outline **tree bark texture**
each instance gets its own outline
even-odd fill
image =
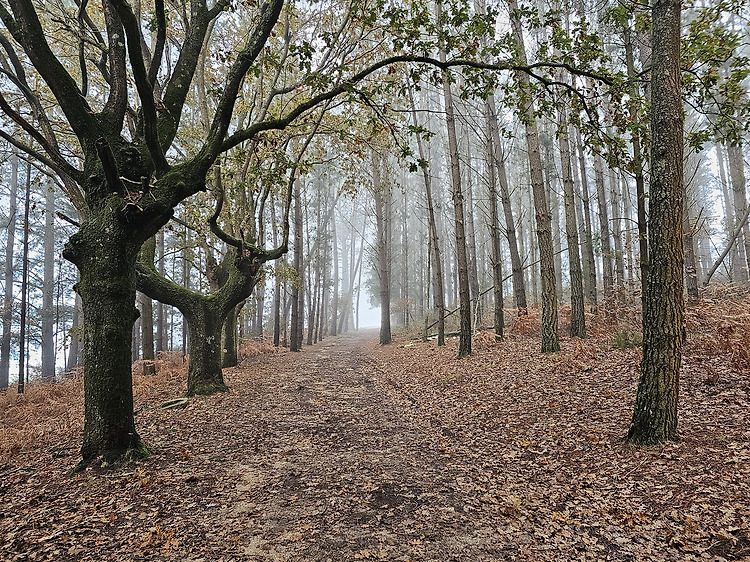
[[[541,160],[538,131],[534,105],[530,90],[530,80],[526,74],[521,73],[517,76],[525,91],[522,109],[525,129],[534,208],[535,212],[540,265],[542,314],[542,342],[541,349],[543,353],[560,351],[558,331],[558,310],[555,275],[555,262],[552,235],[552,220],[546,196]],[[526,61],[522,26],[518,16],[518,6],[516,0],[509,0],[508,4],[511,12],[511,23],[518,48],[518,55],[524,65]]]
[[[444,71],[442,75],[442,85],[448,143],[448,153],[454,215],[459,305],[459,346],[458,357],[461,358],[471,354],[472,332],[472,317],[468,258],[465,226],[464,201],[462,188],[459,158],[459,152],[456,129],[452,93],[449,73]],[[439,55],[441,62],[446,60],[445,52],[441,50]],[[440,18],[440,2],[437,2],[438,16]]]
[[[390,344],[392,340],[390,320],[390,304],[391,264],[389,258],[389,247],[390,243],[389,230],[389,223],[391,219],[391,200],[390,187],[383,185],[379,159],[373,152],[372,161],[373,184],[374,190],[376,227],[377,231],[377,253],[380,290],[381,321],[380,330],[380,345]]]
[[[584,295],[582,267],[580,257],[578,229],[575,207],[574,187],[572,175],[571,154],[568,133],[567,115],[565,109],[561,108],[558,116],[559,138],[559,148],[562,167],[562,178],[564,194],[564,202],[566,233],[571,290],[571,314],[570,337],[586,338]]]
[[[683,210],[683,113],[681,93],[680,42],[681,0],[656,0],[652,7],[653,45],[651,128],[651,170],[649,228],[649,249],[651,257],[643,317],[644,338],[641,371],[633,414],[628,433],[628,441],[646,445],[675,439],[677,435],[677,413],[684,327],[682,216]]]

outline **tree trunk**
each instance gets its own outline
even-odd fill
[[[333,271],[333,277],[332,281],[333,287],[333,291],[331,309],[330,333],[333,337],[337,335],[337,328],[339,301],[339,285],[340,281],[339,276],[339,262],[338,241],[336,227],[335,213],[332,217],[332,235],[333,247],[332,251]]]
[[[621,218],[622,213],[620,203],[619,181],[614,170],[610,169],[609,177],[612,211],[612,229],[614,245],[616,284],[620,287],[624,286],[625,275],[624,256],[622,237]]]
[[[736,224],[734,219],[733,206],[733,199],[729,190],[729,186],[726,175],[724,152],[722,144],[717,143],[715,146],[720,175],[721,187],[723,198],[725,214],[725,227],[728,238],[736,228]],[[738,270],[742,272],[737,246],[733,243],[728,242],[730,261],[728,271],[728,281],[733,282],[738,276],[734,273]],[[742,233],[740,228],[737,235]]]
[[[27,306],[28,299],[29,237],[30,226],[29,220],[31,189],[31,164],[27,161],[24,210],[23,235],[22,275],[21,290],[20,317],[19,342],[19,371],[17,388],[19,394],[23,393],[25,389],[25,362],[28,360],[26,346],[26,336],[28,305]]]
[[[744,160],[741,146],[737,145],[729,145],[727,149],[730,175],[734,197],[734,209],[735,213],[734,218],[735,224],[739,223],[740,218],[745,212],[748,205],[747,201],[744,168]],[[744,248],[745,262],[738,267],[737,271],[742,271],[740,277],[744,282],[749,278],[750,266],[750,227],[746,222],[741,231],[740,237],[738,240],[742,242],[743,248],[738,248],[740,251]]]
[[[696,299],[699,297],[695,250],[695,242],[693,228],[691,221],[690,208],[686,194],[683,193],[684,208],[683,211],[683,232],[684,258],[685,268],[684,266],[685,281],[688,297]]]
[[[459,309],[459,346],[458,357],[462,358],[471,354],[472,332],[472,318],[468,262],[461,178],[452,94],[449,75],[447,71],[443,71],[442,82],[448,146],[455,228],[456,255],[458,274]],[[438,56],[443,63],[446,59],[446,53],[441,49]],[[436,5],[438,20],[440,19],[441,6],[439,0]]]
[[[490,134],[494,151],[494,166],[497,172],[498,183],[500,188],[500,197],[504,213],[506,237],[508,241],[511,263],[514,297],[519,316],[527,313],[527,304],[524,280],[523,264],[520,257],[519,248],[514,219],[505,163],[506,158],[501,144],[497,122],[497,113],[495,105],[494,96],[490,95],[487,99],[485,109],[490,126]]]
[[[438,315],[437,325],[438,329],[438,346],[445,346],[445,299],[442,262],[437,223],[434,208],[431,177],[427,164],[429,159],[424,148],[421,136],[416,134],[417,145],[425,188],[428,215],[430,248],[433,258],[433,296]],[[412,110],[412,120],[415,128],[419,127],[417,119],[413,93],[410,86],[409,92]]]
[[[476,320],[477,322],[482,316],[481,304],[477,256],[477,248],[474,215],[474,209],[475,205],[473,191],[470,134],[468,130],[465,130],[466,141],[466,158],[468,162],[465,168],[466,186],[465,190],[466,198],[466,211],[465,215],[466,223],[466,233],[467,257],[471,301],[473,304]]]
[[[559,147],[562,169],[562,179],[564,195],[564,206],[571,293],[571,314],[570,337],[586,338],[583,276],[580,257],[578,231],[571,160],[571,154],[568,133],[568,121],[565,107],[560,107],[558,115],[558,127]]]
[[[222,376],[222,329],[227,316],[235,313],[235,307],[251,295],[258,280],[261,266],[256,256],[241,255],[233,248],[225,254],[220,266],[221,272],[216,274],[219,288],[208,295],[191,291],[159,275],[154,265],[154,240],[144,246],[137,264],[137,277],[138,289],[149,296],[179,309],[183,314],[189,333],[188,343],[189,361],[187,395],[208,394],[227,389]]]
[[[43,298],[41,317],[41,324],[42,380],[51,381],[55,379],[55,366],[56,354],[54,337],[55,317],[54,292],[55,286],[54,270],[55,262],[55,234],[54,230],[55,198],[54,184],[48,181],[48,185],[43,185],[45,192],[45,219],[44,242],[44,265]]]
[[[9,220],[7,232],[7,239],[5,256],[3,305],[2,320],[2,341],[0,345],[0,391],[9,387],[10,358],[13,311],[13,288],[15,276],[13,264],[14,258],[15,231],[17,207],[18,173],[18,160],[17,151],[14,150],[11,160],[11,170],[9,204]]]
[[[96,219],[91,216],[70,239],[65,247],[64,256],[78,267],[80,276],[75,288],[81,297],[84,322],[84,334],[83,338],[85,413],[81,468],[101,456],[105,463],[147,455],[148,451],[134,428],[131,357],[132,329],[138,312],[134,307],[136,288],[135,264],[139,246],[116,218],[109,216],[105,208]]]
[[[290,351],[296,352],[301,351],[302,343],[302,333],[300,320],[304,315],[304,310],[302,306],[302,291],[304,275],[302,253],[303,255],[303,229],[300,180],[297,178],[294,182],[294,204],[295,208],[294,219],[295,230],[294,241],[294,261],[293,265],[297,274],[297,278],[294,283],[292,289],[292,303],[290,337]]]
[[[377,157],[373,151],[372,160],[372,166],[377,234],[377,249],[380,290],[381,321],[380,330],[380,344],[385,345],[391,343],[392,339],[390,321],[390,262],[388,258],[390,240],[388,235],[391,209],[390,194],[390,187],[383,184],[381,180],[380,163]]]
[[[684,324],[682,217],[683,207],[683,111],[681,93],[680,42],[681,0],[655,0],[652,10],[653,46],[651,124],[651,170],[649,228],[649,248],[651,257],[643,317],[644,338],[641,372],[633,415],[628,434],[628,440],[640,444],[651,444],[675,439],[677,434],[677,413]]]
[[[222,329],[222,367],[226,368],[238,366],[237,340],[237,321],[244,304],[240,303],[234,309],[230,311],[225,320]]]
[[[522,108],[524,116],[527,146],[539,250],[542,303],[542,343],[541,348],[543,353],[559,351],[557,296],[555,288],[555,274],[551,216],[546,198],[544,181],[542,171],[538,132],[533,100],[527,91]],[[526,63],[523,33],[520,21],[517,16],[518,6],[516,0],[509,0],[508,4],[511,12],[511,22],[515,38],[518,45],[518,52],[522,65]],[[530,87],[528,75],[519,72],[518,79],[526,90]]]
[[[644,301],[646,290],[645,284],[648,277],[649,258],[646,207],[645,183],[643,157],[640,138],[637,127],[634,127],[631,133],[633,152],[633,159],[632,164],[636,185],[637,211],[637,219],[638,223],[642,305]],[[639,81],[636,74],[630,28],[627,24],[623,30],[623,36],[626,53],[627,72],[630,83],[631,98],[633,102],[631,109],[631,116],[636,122],[640,122],[640,117],[638,113],[638,85]]]
[[[614,272],[610,239],[609,218],[604,181],[603,164],[602,159],[598,154],[594,154],[594,159],[595,181],[599,215],[601,243],[603,278],[603,282],[605,299],[612,295],[614,283]]]
[[[157,301],[156,326],[156,339],[155,344],[157,353],[167,349],[168,338],[165,311],[163,303]],[[165,275],[165,249],[164,230],[160,229],[157,235],[157,270],[161,276]]]
[[[222,354],[221,335],[225,318],[205,302],[200,303],[196,302],[189,310],[182,311],[188,321],[189,337],[188,352],[190,357],[188,370],[187,395],[205,395],[228,390],[223,378],[222,369]]]
[[[152,300],[140,292],[139,297],[141,314],[140,319],[141,323],[142,339],[143,375],[152,375],[156,374],[156,367],[154,361],[155,357],[154,346],[154,338],[153,307]]]
[[[494,304],[494,311],[493,324],[495,333],[501,340],[504,336],[504,327],[502,257],[500,242],[500,225],[497,200],[495,165],[495,151],[492,138],[490,120],[494,117],[486,110],[488,134],[487,139],[488,193],[490,212],[490,227],[492,254],[493,288]]]
[[[576,141],[580,174],[581,188],[581,200],[583,208],[584,222],[584,264],[586,264],[584,275],[585,290],[591,304],[596,308],[598,299],[597,292],[597,280],[596,263],[593,245],[593,232],[591,216],[587,171],[584,150],[579,135],[576,135]]]

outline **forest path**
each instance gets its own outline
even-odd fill
[[[183,409],[161,410],[161,403],[184,392],[184,369],[163,369],[157,377],[136,376],[136,427],[155,454],[149,459],[110,471],[87,470],[72,477],[66,473],[75,464],[81,427],[65,427],[66,415],[47,420],[60,434],[46,444],[22,450],[0,469],[0,560],[238,562],[391,560],[433,562],[601,560],[626,561],[748,560],[750,556],[750,370],[736,371],[725,357],[687,356],[681,387],[681,442],[637,450],[623,443],[637,380],[639,349],[611,350],[604,341],[563,339],[561,354],[538,354],[538,337],[513,335],[498,343],[492,334],[477,334],[472,356],[458,361],[456,340],[445,346],[406,340],[379,347],[375,331],[362,331],[325,340],[298,353],[283,351],[258,355],[225,372],[230,392],[191,398]],[[82,407],[81,381],[73,381],[38,392],[39,410],[55,401]],[[707,368],[719,376],[707,381]]]
[[[492,531],[463,511],[463,502],[453,494],[456,476],[443,460],[449,456],[429,425],[418,424],[408,402],[393,396],[371,352],[377,332],[364,331],[328,339],[301,352],[258,358],[252,393],[261,392],[247,404],[251,414],[235,418],[233,431],[252,436],[249,445],[231,453],[232,463],[222,463],[236,486],[213,500],[222,502],[221,526],[237,538],[237,553],[248,560],[347,560],[362,559],[479,560],[485,557],[501,558],[502,546],[492,545]],[[246,384],[229,380],[239,399]],[[252,364],[242,371],[255,371]]]

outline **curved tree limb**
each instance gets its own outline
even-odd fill
[[[255,61],[265,45],[278,19],[285,0],[270,0],[270,4],[264,3],[261,9],[260,18],[255,30],[250,34],[251,40],[240,53],[229,71],[221,98],[218,103],[211,126],[211,130],[198,158],[206,158],[212,161],[221,151],[223,141],[227,133],[240,87],[251,66]]]
[[[167,27],[164,0],[155,0],[155,12],[157,28],[157,34],[152,56],[148,70],[148,80],[152,85],[156,84],[159,68],[161,64],[163,54],[166,41],[166,33]]]
[[[51,50],[35,9],[32,0],[15,0],[11,3],[12,15],[0,4],[0,18],[15,40],[23,46],[33,65],[45,81],[55,97],[73,130],[83,144],[92,143],[100,134],[99,125],[89,105],[83,97],[75,81]]]
[[[614,81],[611,77],[580,69],[566,63],[541,62],[528,65],[521,65],[510,63],[487,63],[464,59],[457,59],[444,62],[431,57],[412,55],[396,55],[381,60],[354,74],[329,90],[314,96],[308,100],[299,104],[283,117],[256,123],[227,137],[221,147],[221,151],[226,151],[243,142],[252,138],[262,131],[283,129],[303,114],[324,102],[332,99],[344,93],[352,91],[355,84],[363,80],[378,70],[400,63],[413,63],[430,65],[445,71],[454,67],[465,67],[480,70],[523,72],[534,78],[541,78],[543,82],[548,80],[541,77],[535,71],[542,68],[559,69],[566,70],[574,75],[594,78],[609,85],[613,85]]]
[[[38,160],[46,166],[58,173],[63,177],[70,177],[77,181],[76,178],[80,178],[81,172],[67,164],[65,168],[50,158],[20,141],[14,136],[9,134],[4,131],[0,130],[0,137],[9,143],[30,156]]]
[[[126,63],[127,56],[121,19],[110,2],[103,2],[104,13],[109,45],[105,50],[107,65],[107,81],[110,86],[110,92],[101,113],[103,120],[107,121],[111,132],[117,134],[121,131],[128,106],[128,83]]]

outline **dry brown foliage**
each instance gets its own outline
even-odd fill
[[[32,385],[21,398],[11,391],[0,397],[6,427],[39,427],[4,444],[0,483],[0,559],[105,560],[499,560],[670,560],[750,560],[750,431],[750,376],[746,361],[750,298],[746,292],[721,290],[689,304],[680,401],[680,442],[638,449],[624,443],[634,399],[641,353],[637,347],[616,348],[612,343],[619,334],[640,330],[638,303],[619,303],[616,312],[587,316],[590,338],[581,340],[564,336],[565,311],[561,312],[561,353],[539,354],[537,308],[499,342],[490,330],[474,336],[474,355],[457,361],[457,337],[443,347],[401,334],[395,345],[377,346],[377,332],[340,336],[294,354],[272,349],[268,341],[243,342],[244,365],[226,372],[231,392],[191,399],[185,408],[165,411],[158,404],[184,392],[185,368],[180,354],[161,357],[157,376],[134,375],[138,429],[157,454],[147,460],[111,473],[87,471],[71,479],[63,473],[75,464],[82,414],[80,377],[57,385]]]
[[[274,347],[272,337],[267,336],[245,339],[240,343],[238,353],[238,359],[241,364],[249,358],[271,353],[277,353],[279,348]]]

